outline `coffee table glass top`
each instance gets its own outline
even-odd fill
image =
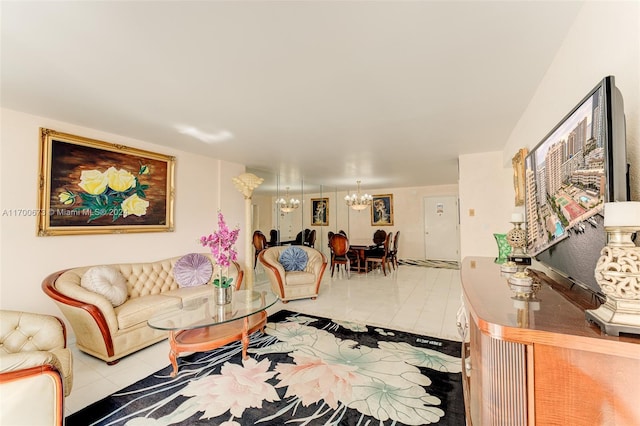
[[[219,305],[215,304],[214,289],[211,287],[211,295],[187,301],[182,305],[156,313],[148,321],[148,325],[154,329],[167,330],[183,330],[200,328],[228,322],[238,320],[265,310],[277,302],[278,298],[271,290],[260,291],[244,290],[233,291],[232,302],[225,305]]]

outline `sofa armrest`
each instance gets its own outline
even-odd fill
[[[309,258],[305,270],[308,272],[313,273],[316,277],[320,276],[326,267],[327,263],[327,260],[325,255],[319,251],[311,252],[313,251],[308,251]]]
[[[62,426],[64,421],[64,387],[60,372],[50,364],[28,368],[4,373],[0,373],[0,424],[58,425]]]
[[[111,357],[114,353],[114,349],[112,336],[117,330],[117,318],[112,306],[108,301],[107,316],[98,306],[68,296],[58,291],[55,285],[56,281],[66,270],[62,270],[49,275],[42,281],[42,290],[57,303],[61,308],[66,305],[70,309],[85,311],[93,320],[102,335],[107,352]],[[74,315],[75,320],[81,321],[84,315]],[[69,313],[66,313],[67,319],[69,319]],[[70,321],[74,327],[74,322]]]
[[[57,371],[62,371],[62,365],[56,356],[52,352],[44,351],[31,351],[29,352],[23,352],[4,354],[0,356],[0,373],[5,373],[28,369],[34,367],[39,367],[45,365],[52,365]]]

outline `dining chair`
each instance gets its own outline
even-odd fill
[[[335,234],[330,238],[331,258],[331,277],[333,277],[336,264],[339,271],[340,265],[344,265],[346,269],[348,278],[350,277],[351,259],[348,255],[349,251],[349,243],[348,238],[341,234]]]
[[[394,270],[397,268],[398,264],[397,251],[398,253],[398,242],[400,234],[400,231],[397,231],[393,239],[393,245],[391,249],[389,251],[388,257],[387,259],[388,263],[392,265]]]
[[[256,268],[257,264],[258,257],[260,252],[266,248],[267,248],[267,242],[266,237],[260,230],[255,230],[253,236],[253,243],[255,251],[254,256],[254,269]]]
[[[373,239],[374,244],[381,246],[384,242],[387,235],[386,231],[382,229],[379,229],[374,232]]]
[[[306,236],[306,241],[305,239],[304,245],[308,246],[309,247],[314,248],[315,244],[316,236],[316,230],[314,229],[312,230],[310,230]]]
[[[279,245],[279,231],[276,229],[271,229],[270,232],[270,238],[267,245],[271,247]]]
[[[382,269],[385,276],[386,276],[386,266],[389,249],[390,239],[393,233],[388,233],[385,237],[382,249],[378,249],[370,250],[365,252],[365,263],[367,271],[369,270],[369,263],[379,263]]]

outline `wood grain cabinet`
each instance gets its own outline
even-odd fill
[[[459,326],[467,341],[462,350],[466,373],[463,381],[468,425],[480,426],[497,425],[640,425],[640,336],[622,335],[618,337],[603,335],[598,327],[585,320],[585,296],[577,293],[581,289],[564,290],[543,274],[535,274],[543,280],[535,301],[516,300],[493,258],[465,258],[461,271],[463,290],[463,312],[458,315]]]

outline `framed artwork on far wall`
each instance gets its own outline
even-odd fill
[[[525,199],[525,161],[528,151],[526,148],[521,148],[512,159],[513,173],[513,181],[515,193],[515,206],[519,206],[524,205]]]
[[[393,201],[393,194],[383,194],[381,195],[373,195],[371,210],[371,226],[393,226],[394,222]]]
[[[111,143],[40,128],[40,151],[37,236],[147,232],[173,232],[174,186],[175,157]]]
[[[329,198],[311,198],[312,205],[311,214],[312,214],[311,225],[314,226],[328,226],[329,222]]]

